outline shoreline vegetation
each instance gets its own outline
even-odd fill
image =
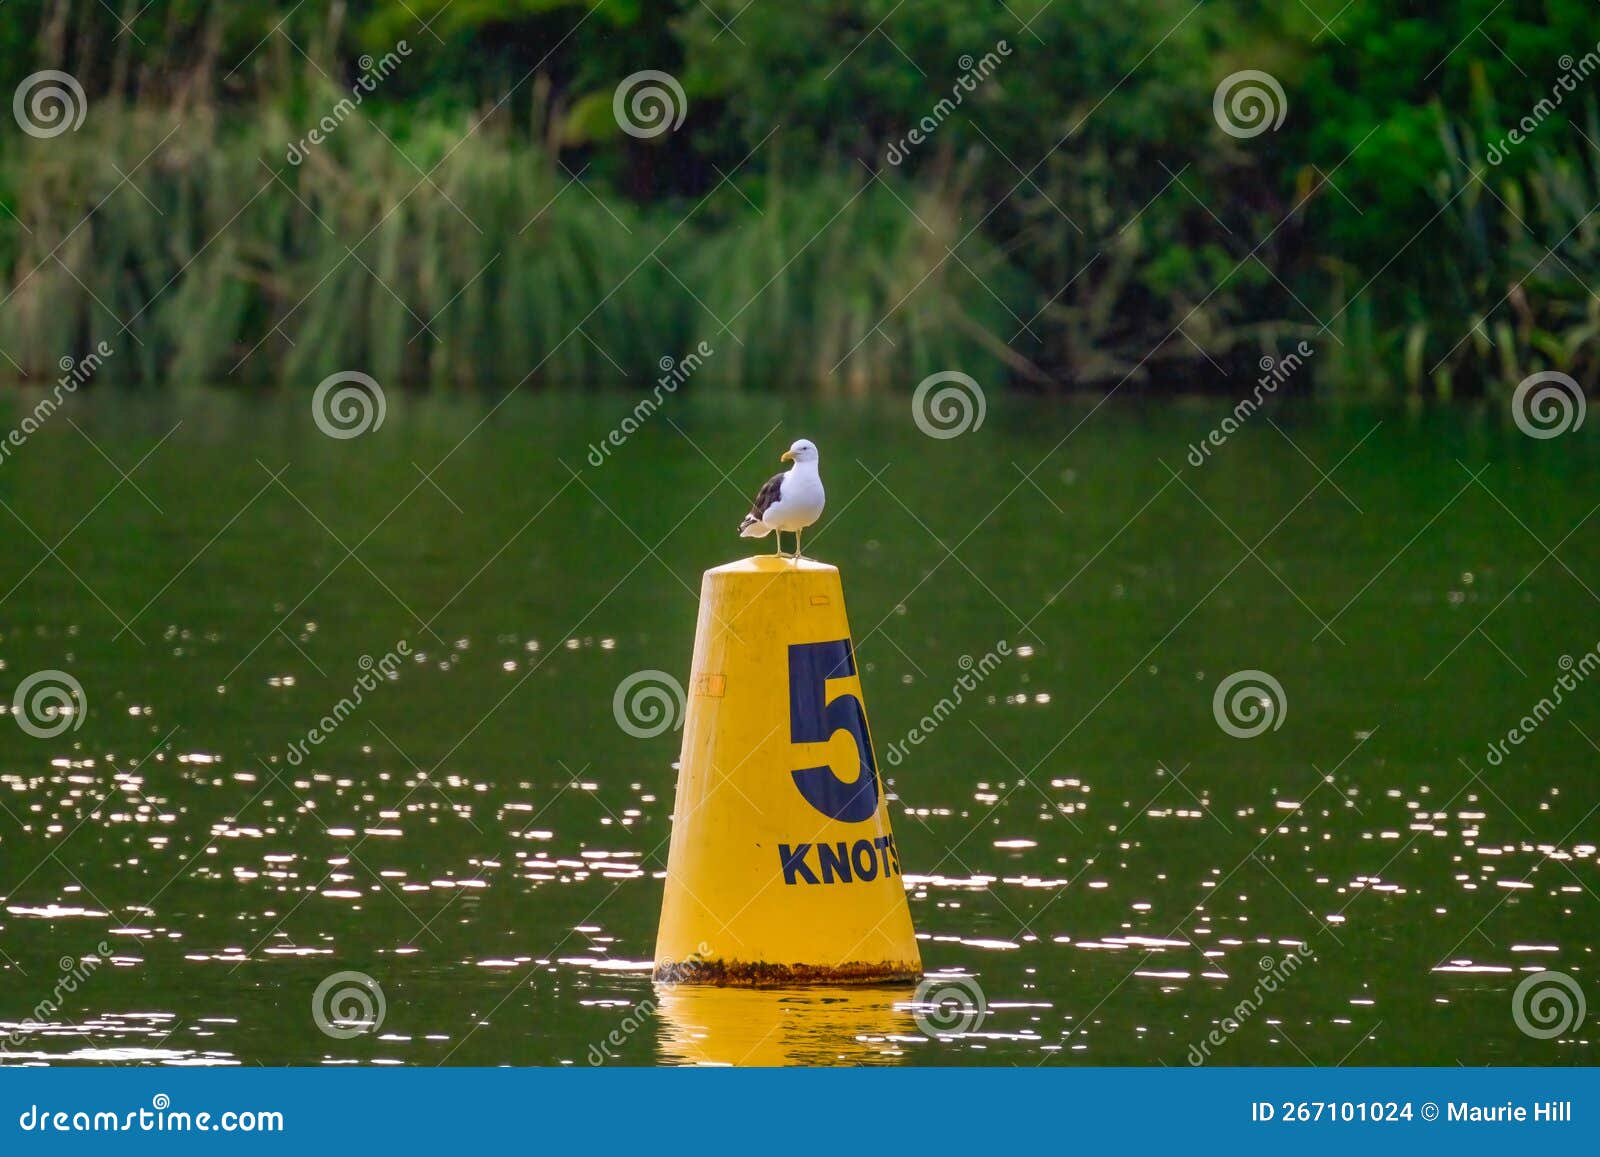
[[[305,387],[352,367],[399,386],[493,390],[616,381],[648,386],[681,350],[715,348],[685,389],[898,393],[951,368],[1026,393],[1238,394],[1285,357],[1305,362],[1278,392],[1353,401],[1509,399],[1519,379],[1556,369],[1592,391],[1600,374],[1600,99],[1591,4],[1552,0],[1536,22],[1515,25],[1526,77],[1488,43],[1451,50],[1495,5],[1467,0],[1449,18],[1418,16],[1403,0],[1373,0],[1339,19],[1335,40],[1298,15],[1161,0],[1103,9],[1064,1],[985,11],[942,0],[891,17],[897,47],[869,34],[891,5],[802,2],[773,12],[718,0],[681,4],[488,0],[464,12],[431,0],[310,3],[286,17],[269,3],[159,0],[122,14],[87,0],[12,0],[0,50],[9,79],[53,69],[73,77],[85,104],[80,127],[43,136],[0,127],[0,377],[52,383],[64,362],[101,349],[98,384],[213,383]],[[646,134],[619,130],[620,82],[649,63],[668,72],[683,94],[679,126]],[[1252,68],[1277,78],[1282,126],[1224,131],[1223,84]]]

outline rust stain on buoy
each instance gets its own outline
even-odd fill
[[[654,978],[661,983],[694,983],[756,988],[781,987],[822,983],[871,985],[919,979],[921,975],[921,963],[900,961],[855,962],[837,966],[822,966],[799,963],[746,962],[717,960],[692,960],[658,966]]]

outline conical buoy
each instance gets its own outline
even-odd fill
[[[744,985],[879,982],[920,977],[921,966],[883,786],[877,771],[837,568],[808,560],[761,555],[708,570],[703,581],[654,974],[657,981]]]

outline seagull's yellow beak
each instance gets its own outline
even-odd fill
[[[792,451],[785,451],[780,457],[780,461],[786,461],[791,462],[795,461],[794,456]]]

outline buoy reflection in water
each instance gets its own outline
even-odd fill
[[[905,1059],[904,1039],[920,1035],[906,1005],[911,989],[897,986],[756,989],[690,985],[661,985],[657,987],[660,1059],[669,1063],[758,1066],[901,1063]]]

